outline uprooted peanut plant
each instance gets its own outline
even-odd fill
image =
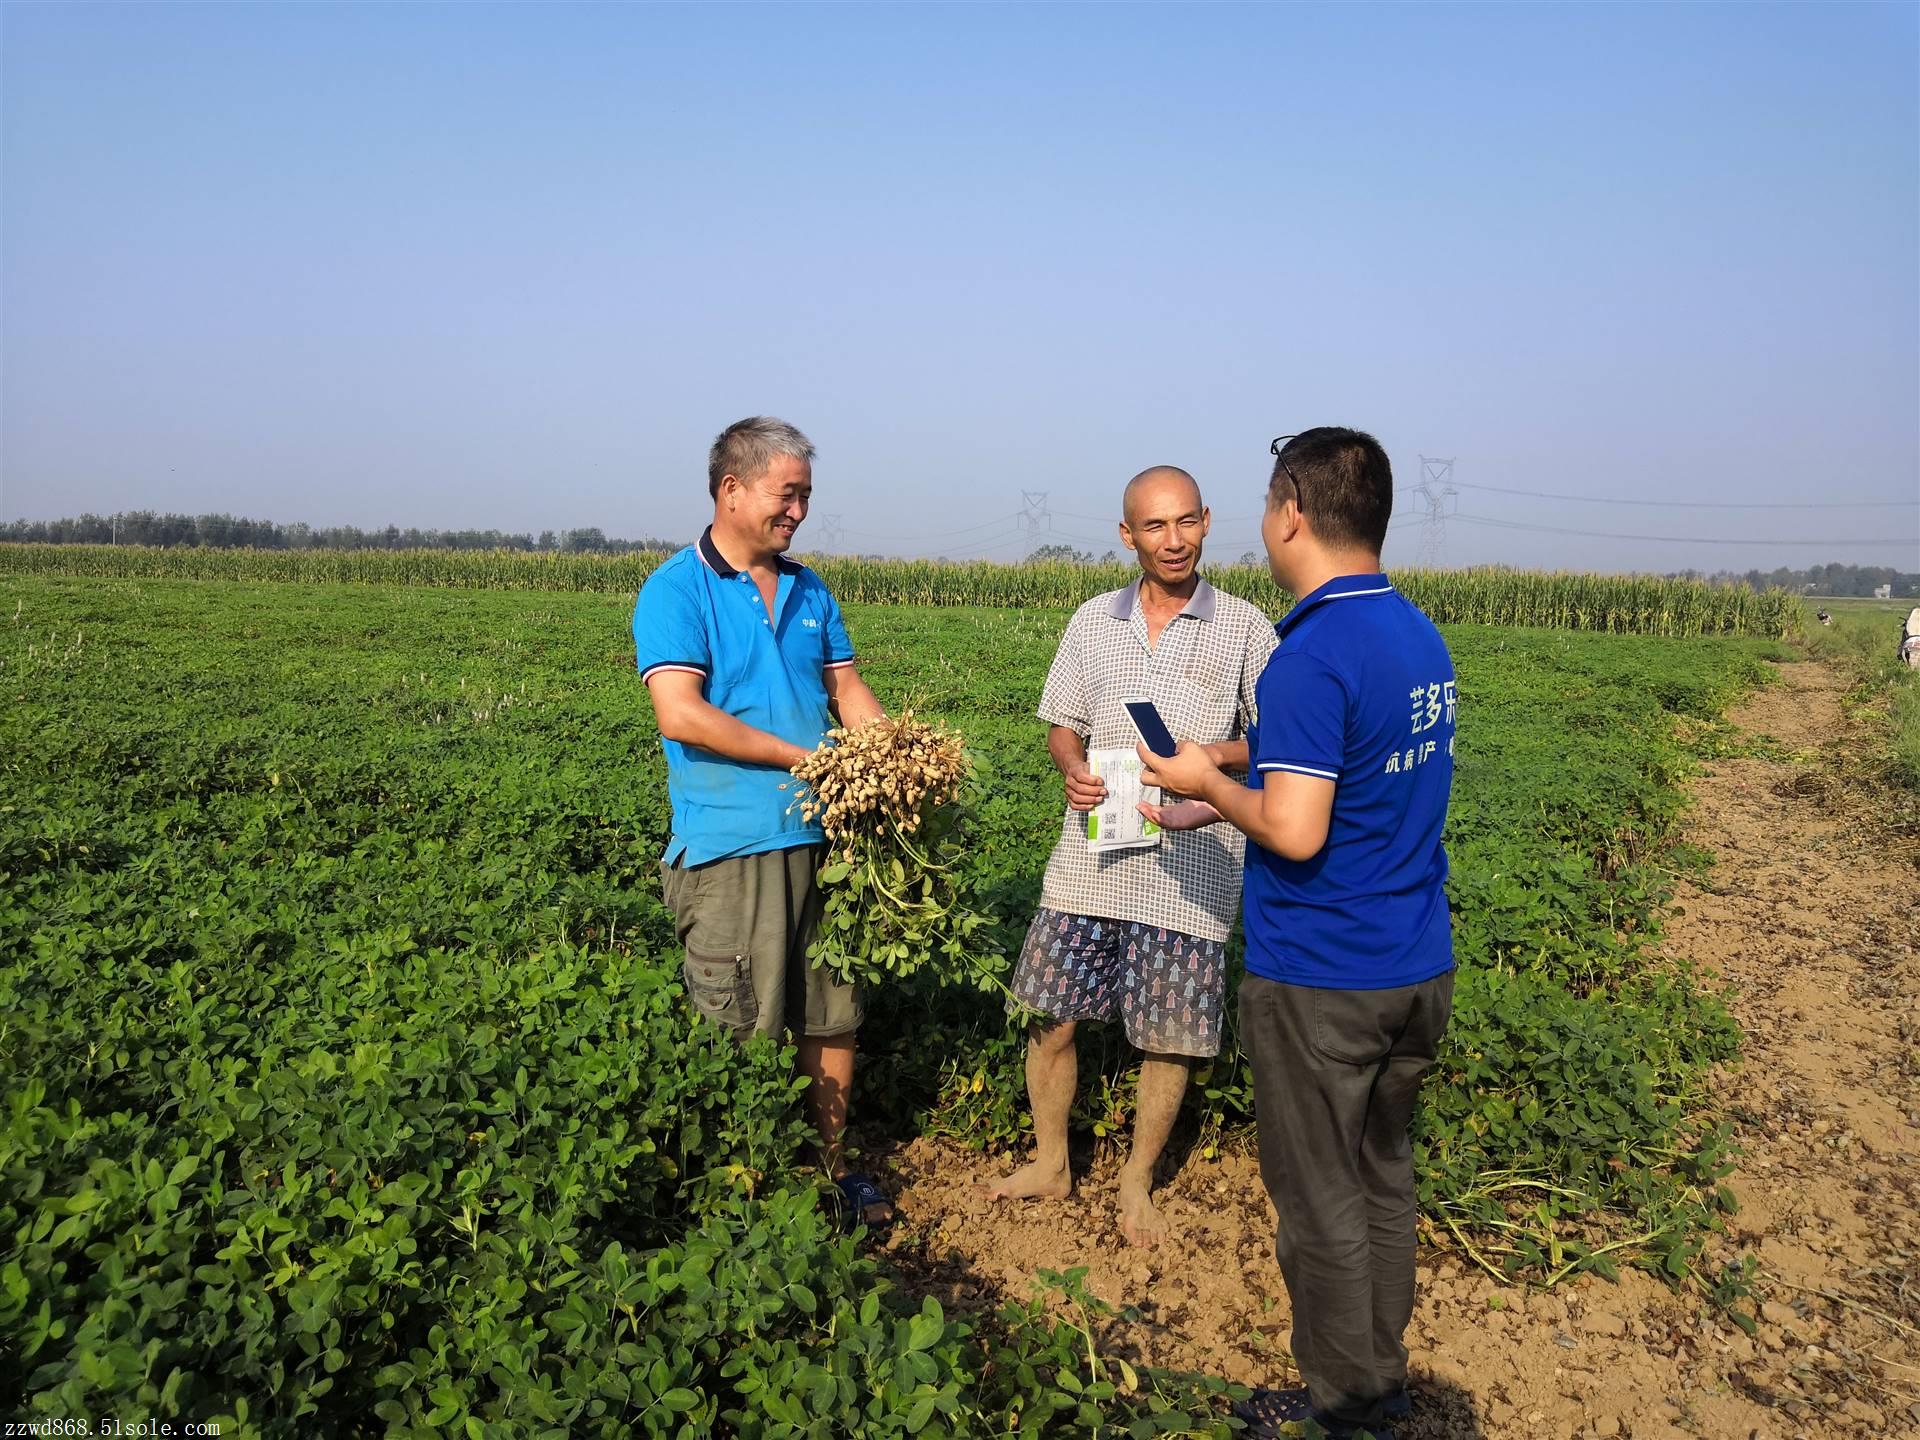
[[[940,982],[991,986],[1005,962],[988,939],[990,918],[974,906],[966,872],[966,802],[973,770],[958,735],[916,717],[910,709],[900,715],[830,732],[823,744],[793,768],[801,814],[823,825],[831,857],[820,876],[826,894],[824,923],[810,956],[842,980],[865,984],[884,983],[926,970]]]

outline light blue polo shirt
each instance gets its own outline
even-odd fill
[[[1444,886],[1448,871],[1442,840],[1454,765],[1456,681],[1449,653],[1434,624],[1379,574],[1339,576],[1302,599],[1276,626],[1281,639],[1258,684],[1257,722],[1249,728],[1252,787],[1267,773],[1292,772],[1333,779],[1336,787],[1327,844],[1304,863],[1284,859],[1248,841],[1243,908],[1247,971],[1283,983],[1329,989],[1381,989],[1416,984],[1453,968],[1450,919]]]
[[[710,527],[696,544],[674,554],[648,577],[639,593],[632,621],[638,667],[643,680],[662,671],[684,670],[703,676],[706,701],[747,724],[809,749],[817,745],[832,724],[825,682],[826,670],[854,665],[855,657],[838,604],[824,583],[805,565],[779,557],[775,610],[770,618],[752,576],[731,567],[713,544]],[[662,859],[690,867],[719,859],[825,842],[819,824],[802,822],[787,771],[735,760],[665,739],[673,835]]]

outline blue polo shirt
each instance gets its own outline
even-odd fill
[[[854,665],[855,657],[838,604],[821,579],[802,564],[779,557],[775,612],[769,616],[753,577],[730,566],[712,542],[710,527],[697,544],[674,554],[647,578],[638,596],[632,621],[638,667],[643,679],[663,671],[686,671],[702,675],[706,701],[747,724],[811,749],[832,725],[825,682],[826,670]],[[690,867],[719,859],[825,842],[819,824],[802,822],[787,771],[735,760],[665,739],[673,835],[662,859]]]
[[[1333,779],[1336,788],[1327,843],[1312,860],[1293,862],[1248,842],[1243,904],[1247,970],[1270,981],[1343,991],[1416,985],[1453,967],[1450,920],[1444,885],[1448,870],[1442,839],[1453,772],[1456,699],[1455,673],[1445,644],[1431,621],[1393,588],[1384,574],[1339,576],[1300,600],[1277,627],[1281,642],[1258,682],[1258,719],[1249,731],[1253,786],[1267,773],[1292,772]]]

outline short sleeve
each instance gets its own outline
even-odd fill
[[[1242,735],[1248,734],[1259,716],[1258,691],[1259,682],[1278,646],[1278,635],[1274,627],[1261,616],[1250,622],[1246,642],[1238,690],[1238,709],[1235,734]]]
[[[823,583],[821,589],[825,619],[825,668],[834,669],[852,666],[856,659],[856,653],[847,630],[842,612],[836,599]]]
[[[1338,780],[1344,769],[1349,696],[1339,677],[1322,659],[1310,654],[1289,654],[1283,646],[1271,657],[1257,686],[1258,726],[1256,751],[1250,757],[1254,770],[1264,773],[1284,771]]]
[[[632,620],[637,664],[643,680],[663,671],[689,671],[705,676],[711,673],[710,643],[700,598],[678,575],[657,573],[641,587]]]
[[[1039,718],[1051,724],[1069,728],[1083,736],[1091,734],[1091,707],[1087,689],[1080,615],[1077,611],[1065,631],[1045,681],[1037,713]]]

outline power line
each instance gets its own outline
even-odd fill
[[[1025,530],[1017,529],[1000,535],[971,540],[944,550],[932,552],[924,558],[951,558],[963,552],[976,552],[981,550],[998,548],[1016,539],[1024,541],[1027,537]]]
[[[1229,551],[1237,553],[1248,550],[1264,553],[1264,537],[1260,535],[1223,535],[1216,533],[1206,539],[1205,546],[1208,557],[1217,563],[1220,556]],[[1405,535],[1424,526],[1424,517],[1416,515],[1390,522],[1386,533],[1390,535]]]
[[[1047,532],[1061,540],[1098,548],[1103,546],[1109,549],[1119,549],[1118,538],[1100,539],[1059,531]]]
[[[1229,526],[1263,522],[1265,516],[1264,512],[1230,516],[1212,515],[1212,523],[1216,530]],[[1122,523],[1117,516],[1094,516],[1072,512],[1054,511],[1054,516],[1107,524]],[[1418,487],[1398,487],[1393,493],[1398,497],[1418,493]]]
[[[1579,503],[1668,508],[1751,510],[1901,509],[1920,508],[1920,500],[1771,502],[1741,502],[1638,499],[1618,496],[1597,496],[1496,486],[1453,480],[1452,484],[1458,489]],[[1263,518],[1258,515],[1216,516],[1214,520],[1215,527],[1241,524]],[[1395,488],[1396,498],[1420,494],[1421,486]],[[1055,511],[1056,516],[1086,520],[1110,518]]]
[[[976,525],[949,529],[916,536],[903,536],[864,531],[859,529],[843,529],[841,533],[848,535],[859,535],[874,539],[887,540],[904,543],[925,540],[938,540],[1004,525],[1018,520],[1022,512],[1017,511]]]
[[[1024,546],[1030,542],[1030,537],[1024,532],[1016,532],[1016,533],[984,547],[988,551],[1002,549],[1015,544]]]
[[[1458,488],[1501,494],[1596,504],[1696,509],[1701,508],[1746,510],[1777,509],[1872,509],[1920,507],[1920,500],[1900,501],[1742,502],[1686,501],[1636,499],[1613,496],[1591,496],[1492,486],[1456,481]]]
[[[1024,532],[1017,532],[1012,535],[988,544],[969,546],[967,558],[985,558],[994,552],[1004,550],[1013,546],[1018,546],[1024,549],[1030,544],[1030,537]],[[1013,560],[1026,558],[1024,555],[1017,555],[1002,563],[1013,563]],[[953,554],[929,558],[956,558]]]
[[[1264,536],[1256,532],[1250,535],[1216,529],[1204,542],[1208,552],[1239,549],[1250,549],[1260,552],[1264,547]],[[1387,526],[1387,533],[1406,532],[1426,524],[1422,514],[1402,514],[1392,519]]]
[[[1719,545],[1833,547],[1879,546],[1890,543],[1888,538],[1827,540],[1797,539],[1747,539],[1723,537],[1681,536],[1603,532],[1580,528],[1548,526],[1455,513],[1451,518],[1462,523],[1511,530],[1621,540]]]

